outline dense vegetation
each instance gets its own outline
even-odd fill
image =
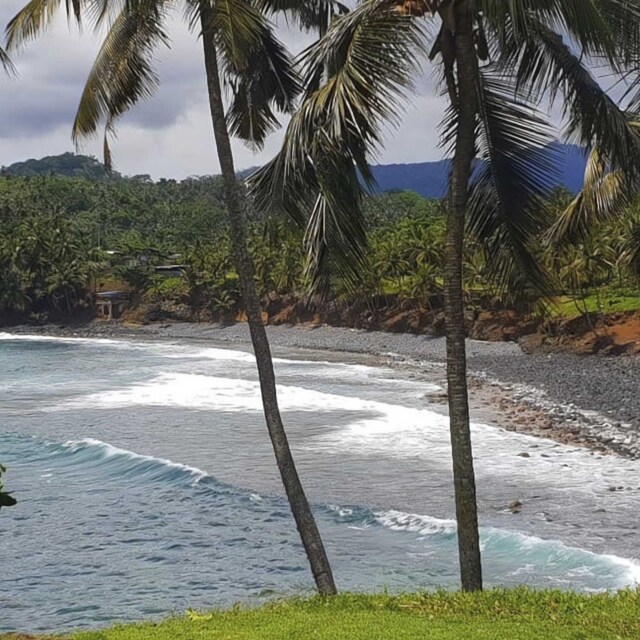
[[[101,279],[117,277],[141,292],[151,286],[149,266],[183,247],[214,246],[221,240],[223,232],[220,185],[217,179],[198,179],[181,182],[164,181],[154,184],[146,177],[126,179],[94,180],[54,175],[22,178],[2,177],[0,181],[0,311],[6,315],[68,315],[82,306],[88,292]],[[135,261],[142,256],[149,257],[148,263]]]
[[[52,175],[16,177],[0,176],[0,312],[4,321],[38,318],[63,319],[87,309],[91,289],[119,287],[130,289],[138,302],[162,301],[187,308],[204,319],[238,313],[242,306],[238,279],[233,268],[220,179],[216,177],[152,181],[147,177],[98,179]],[[367,266],[357,291],[337,284],[336,298],[362,301],[372,305],[412,298],[439,307],[443,280],[443,245],[444,223],[441,204],[410,192],[396,191],[372,197],[366,203],[370,247]],[[540,240],[537,250],[541,261],[555,277],[559,307],[551,312],[572,316],[587,311],[605,312],[639,307],[637,275],[640,271],[640,256],[638,238],[640,205],[636,204],[623,219],[603,225],[590,237],[575,244],[547,246]],[[247,205],[251,228],[250,250],[255,263],[259,295],[303,296],[307,282],[301,231],[276,218],[265,219]],[[469,243],[465,258],[465,289],[471,305],[496,304],[496,294],[486,272],[487,257],[481,245]],[[571,193],[558,189],[550,203],[550,224],[571,200]],[[152,267],[169,263],[184,264],[183,277],[158,276]],[[508,306],[514,302],[502,294],[502,304]],[[529,308],[536,309],[536,299],[531,299]]]
[[[103,164],[93,157],[68,152],[54,156],[49,156],[38,159],[31,159],[0,168],[0,174],[5,176],[22,177],[57,175],[72,177],[82,177],[96,179],[106,179],[108,174]]]
[[[521,589],[512,591],[490,591],[474,594],[448,593],[367,596],[346,594],[330,599],[317,598],[281,602],[256,610],[237,609],[209,614],[190,613],[184,618],[174,618],[158,624],[151,623],[123,626],[97,631],[81,632],[72,636],[76,640],[272,640],[290,638],[313,638],[317,640],[387,640],[391,638],[401,640],[429,638],[435,640],[535,640],[550,638],[557,640],[595,640],[637,638],[640,633],[640,624],[637,614],[640,598],[639,592],[625,591],[616,594],[582,595],[563,592],[537,592]]]

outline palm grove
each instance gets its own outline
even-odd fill
[[[249,181],[254,209],[277,220],[293,220],[299,230],[289,241],[304,247],[304,266],[299,279],[315,302],[356,291],[367,271],[370,241],[367,190],[374,182],[368,165],[382,146],[385,123],[397,123],[415,82],[433,65],[449,105],[442,124],[442,145],[452,157],[449,191],[438,225],[418,219],[414,226],[436,232],[436,246],[416,261],[420,266],[439,255],[441,274],[431,276],[431,287],[443,289],[447,344],[448,389],[461,578],[465,591],[483,588],[466,376],[464,308],[468,256],[482,262],[485,285],[495,290],[544,300],[554,289],[545,267],[555,258],[552,248],[541,261],[541,238],[549,223],[549,190],[554,163],[552,141],[559,134],[547,117],[555,103],[563,107],[562,135],[598,153],[603,174],[616,176],[627,203],[637,179],[632,169],[639,165],[640,143],[631,110],[621,108],[589,70],[606,67],[607,75],[633,85],[638,59],[639,0],[528,0],[516,4],[499,0],[363,0],[350,7],[332,0],[180,0],[67,0],[67,13],[79,21],[89,16],[110,27],[83,92],[73,131],[76,140],[105,128],[105,158],[110,159],[109,139],[119,118],[138,101],[151,96],[159,81],[151,64],[155,47],[170,44],[165,22],[170,8],[179,7],[202,44],[214,137],[222,174],[222,194],[226,211],[229,252],[248,319],[259,372],[266,423],[289,502],[320,593],[333,594],[336,589],[327,555],[297,473],[278,407],[275,380],[255,279],[258,251],[250,251],[256,230],[246,220],[244,191],[237,179],[230,142],[231,134],[258,148],[277,124],[276,112],[292,113],[281,152]],[[43,32],[62,3],[32,0],[7,26],[7,49],[9,53]],[[288,13],[300,27],[318,33],[318,40],[295,64],[274,35],[269,17],[279,12]],[[634,231],[630,231],[626,255],[633,256]],[[231,99],[225,104],[225,86]]]

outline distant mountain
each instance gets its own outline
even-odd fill
[[[90,179],[100,179],[105,178],[107,174],[103,164],[93,157],[68,152],[60,155],[46,157],[39,159],[31,159],[13,164],[0,170],[0,174],[21,177],[44,175],[61,175],[69,177],[84,177]]]
[[[442,198],[446,192],[446,186],[450,164],[449,159],[436,162],[405,164],[378,165],[373,167],[373,173],[378,184],[378,190],[382,192],[393,190],[409,190],[414,191],[427,198]],[[582,187],[586,162],[585,154],[579,147],[568,145],[557,144],[554,149],[558,156],[558,175],[553,177],[552,181],[554,185],[566,187],[573,192],[579,191]]]
[[[445,194],[450,161],[444,160],[438,162],[380,165],[373,166],[373,173],[377,181],[379,191],[408,190],[416,192],[427,198],[442,198]],[[50,156],[40,159],[33,159],[3,167],[0,172],[5,175],[20,176],[50,175],[54,174],[72,177],[85,177],[91,179],[103,179],[106,175],[104,167],[95,157],[74,154],[69,152],[56,156]],[[553,185],[564,186],[576,193],[582,187],[586,158],[581,149],[574,146],[558,144],[554,146],[558,157],[558,175],[553,177]],[[258,168],[254,167],[239,172],[239,177],[246,178]]]

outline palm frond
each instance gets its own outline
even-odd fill
[[[563,34],[581,56],[616,67],[621,60],[624,53],[629,53],[638,41],[637,29],[632,26],[640,19],[640,0],[521,0],[517,2],[504,2],[500,0],[478,0],[477,9],[487,27],[493,34],[493,44],[500,46],[523,43],[535,35],[540,25],[555,33]]]
[[[108,130],[113,130],[115,120],[139,102],[152,96],[158,86],[158,78],[152,66],[153,52],[158,45],[170,42],[163,27],[169,0],[138,0],[123,9],[110,28],[96,58],[83,91],[73,128],[74,141],[93,135],[102,124],[106,125]]]
[[[7,73],[12,76],[16,74],[15,68],[9,56],[4,49],[0,46],[0,65],[5,71]]]
[[[607,18],[607,12],[614,5],[619,8],[623,5],[630,9],[633,3],[617,0],[530,0],[536,15],[543,22],[554,32],[567,34],[568,38],[575,44],[582,56],[604,58],[610,63],[615,64],[619,59],[619,47],[618,34],[614,31],[612,21]],[[635,19],[640,18],[640,13],[636,13]]]
[[[268,14],[275,14],[282,13],[291,18],[296,25],[304,31],[313,31],[324,33],[330,24],[334,16],[343,15],[349,11],[348,5],[337,0],[258,0],[258,6]]]
[[[137,3],[145,0],[77,0],[85,14],[95,26],[96,29],[106,25],[110,26],[118,17],[124,9],[135,10]]]
[[[316,202],[309,218],[304,239],[309,258],[306,267],[306,274],[311,283],[310,293],[318,300],[328,299],[337,281],[345,290],[353,291],[362,278],[364,266],[364,249],[367,245],[366,227],[361,213],[363,192],[360,185],[358,173],[349,155],[327,154],[322,169],[318,173],[320,186]]]
[[[612,171],[606,158],[598,148],[594,148],[589,155],[586,168],[583,188],[562,213],[550,229],[547,237],[548,243],[559,244],[588,240],[597,226],[625,213],[631,201],[633,187],[624,171],[620,170]]]
[[[619,67],[623,73],[627,70],[629,65],[637,64],[640,59],[640,32],[636,26],[640,20],[640,0],[600,0],[599,4],[601,13],[609,28],[614,40],[616,60],[607,60],[608,64],[613,68]]]
[[[631,173],[640,171],[640,137],[637,130],[630,125],[628,115],[616,103],[587,68],[588,61],[577,55],[558,33],[552,31],[539,21],[531,20],[529,35],[523,42],[512,41],[505,49],[504,56],[500,62],[505,70],[516,69],[519,90],[537,100],[548,99],[553,103],[561,100],[563,107],[565,138],[586,148],[598,147],[607,158],[614,169],[625,169]]]
[[[31,0],[10,20],[6,28],[7,44],[8,50],[14,50],[39,36],[51,25],[63,3],[63,0]],[[81,24],[81,0],[64,0],[65,6],[69,17],[74,16],[78,23]]]
[[[251,60],[252,53],[260,47],[261,39],[268,24],[265,17],[252,2],[245,0],[216,0],[212,4],[210,31],[214,36],[221,63],[224,67],[225,72],[239,74],[247,70]]]
[[[631,225],[630,233],[628,238],[623,247],[622,256],[624,262],[635,276],[640,278],[640,221],[634,220]]]
[[[544,201],[555,183],[555,168],[557,161],[551,144],[554,140],[553,129],[532,105],[517,97],[516,87],[509,79],[492,67],[480,70],[477,83],[479,109],[477,142],[480,159],[473,178],[468,207],[468,229],[487,252],[490,275],[498,288],[518,291],[524,287],[535,288],[538,293],[549,292],[549,283],[531,249],[532,240],[538,236],[546,225],[547,217]]]
[[[258,0],[186,0],[186,15],[189,25],[193,28],[202,23],[203,9],[207,14],[204,29],[214,41],[226,87],[231,93],[231,104],[227,114],[230,131],[253,148],[261,148],[267,135],[280,126],[275,111],[291,112],[296,98],[301,91],[292,60],[286,49],[275,36],[271,26]]]
[[[364,192],[362,182],[371,187],[374,181],[367,161],[378,149],[382,139],[382,122],[398,122],[402,99],[411,85],[417,63],[415,50],[424,50],[424,32],[420,23],[397,12],[389,0],[366,0],[352,12],[335,19],[325,37],[303,54],[302,61],[308,88],[306,99],[289,124],[282,149],[276,158],[251,178],[250,187],[258,207],[270,211],[281,209],[298,223],[308,222],[306,234],[312,289],[316,294],[327,295],[330,277],[353,283],[356,272],[363,266],[366,247],[366,231],[360,201]],[[320,80],[326,73],[327,81],[320,87]]]
[[[233,97],[228,113],[228,122],[231,133],[255,148],[261,148],[268,134],[280,126],[274,110],[289,114],[293,111],[295,100],[301,90],[290,55],[280,41],[275,38],[271,28],[265,23],[260,28],[260,33],[245,69],[238,73],[227,65],[227,80],[232,92]]]

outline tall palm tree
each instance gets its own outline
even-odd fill
[[[203,46],[210,111],[218,156],[222,172],[236,267],[240,279],[259,376],[265,419],[284,486],[319,592],[328,596],[337,592],[332,573],[319,531],[299,478],[278,407],[275,378],[269,343],[262,320],[260,302],[255,286],[253,268],[248,252],[243,200],[236,177],[230,138],[232,133],[258,148],[277,123],[274,110],[290,111],[299,88],[285,49],[275,37],[264,14],[252,0],[66,0],[67,11],[79,21],[85,12],[95,17],[98,24],[109,23],[110,27],[85,86],[73,130],[74,139],[95,134],[100,124],[105,124],[105,158],[110,156],[107,138],[117,119],[140,100],[151,96],[159,81],[150,61],[155,47],[169,42],[164,25],[171,9],[182,9],[191,27],[199,32]],[[9,50],[38,35],[51,20],[62,0],[32,0],[12,19],[7,28],[7,41]],[[225,85],[233,97],[227,111],[224,102]]]
[[[366,236],[360,201],[374,181],[368,162],[383,145],[383,123],[399,123],[402,104],[429,62],[436,64],[449,105],[442,127],[442,145],[452,154],[445,247],[445,300],[449,406],[461,580],[465,591],[483,587],[467,387],[462,272],[465,231],[484,246],[495,285],[517,290],[526,286],[547,292],[547,279],[530,251],[530,238],[544,228],[543,198],[553,181],[555,131],[548,121],[544,107],[561,100],[564,110],[563,133],[584,146],[600,146],[613,166],[640,165],[640,141],[626,116],[589,70],[590,64],[605,65],[616,75],[629,62],[627,54],[638,43],[640,0],[391,0],[361,0],[352,12],[334,19],[326,35],[300,58],[306,81],[304,100],[288,127],[282,151],[251,179],[252,191],[260,207],[281,209],[306,227],[310,267],[315,294],[329,295],[332,279],[357,279],[364,262]]]

